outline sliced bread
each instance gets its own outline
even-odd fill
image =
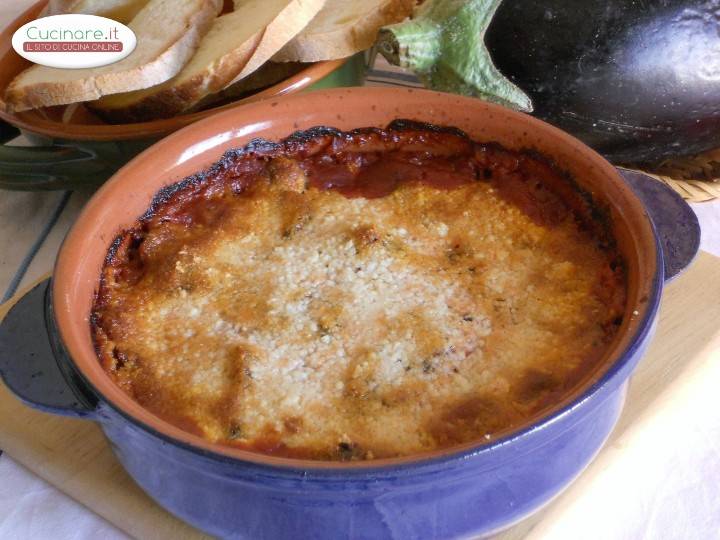
[[[326,0],[295,0],[287,5],[267,27],[257,48],[248,62],[227,86],[234,84],[254,72],[269,60],[285,45],[296,36],[319,14],[326,4]],[[245,0],[234,0],[235,10],[243,4]]]
[[[371,47],[374,43],[379,29],[383,26],[401,21],[410,16],[416,3],[416,0],[327,0],[325,7],[317,16],[301,33],[288,43],[273,57],[274,61],[288,61],[313,62],[347,57]]]
[[[191,109],[211,95],[221,91],[235,80],[243,78],[261,65],[285,43],[300,31],[321,8],[324,0],[237,0],[235,4],[235,10],[218,18],[201,43],[195,55],[177,76],[158,86],[133,92],[110,95],[88,104],[94,110],[107,120],[113,122],[134,122],[169,117]]]
[[[72,13],[88,14],[106,17],[125,24],[131,21],[137,14],[150,0],[50,0],[42,14],[44,16]]]
[[[16,77],[7,88],[5,96],[8,108],[15,111],[94,100],[104,95],[135,90],[159,84],[175,76],[193,55],[203,37],[207,32],[223,6],[222,0],[151,0],[128,25],[136,34],[138,41],[137,47],[128,57],[117,63],[93,69],[59,69],[36,65],[29,68]]]

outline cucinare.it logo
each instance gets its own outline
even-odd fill
[[[51,67],[71,69],[92,68],[112,64],[128,56],[136,48],[136,36],[130,28],[116,21],[99,16],[76,14],[67,14],[45,17],[28,23],[18,29],[13,36],[12,43],[14,50],[23,57],[35,63]]]

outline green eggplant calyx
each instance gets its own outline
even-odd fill
[[[393,64],[413,70],[417,74],[426,74],[430,72],[437,61],[441,48],[440,44],[441,32],[438,26],[427,21],[419,21],[411,20],[406,22],[393,25],[381,29],[377,39],[380,52]]]
[[[534,109],[531,99],[496,68],[484,40],[486,32],[499,5],[502,0],[427,0],[416,9],[411,20],[384,27],[378,35],[378,49],[390,63],[412,70],[428,88],[476,97],[529,113]]]

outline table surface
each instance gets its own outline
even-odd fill
[[[566,508],[561,515],[555,515],[532,533],[533,538],[576,538],[581,530],[583,538],[656,539],[693,539],[720,538],[720,420],[720,343],[712,343],[715,368],[706,370],[703,377],[678,394],[651,420],[603,473],[587,497]],[[91,192],[15,193],[0,190],[0,296],[31,283],[49,270],[63,237]],[[16,463],[6,455],[0,455],[0,538],[26,539],[47,538],[67,539],[126,538],[120,531]],[[720,257],[720,201],[692,206],[700,218],[703,233],[702,249]],[[23,10],[34,0],[6,0],[0,4],[0,27]],[[597,519],[597,515],[608,515],[610,509],[615,520]],[[594,512],[599,504],[605,509],[602,513]]]

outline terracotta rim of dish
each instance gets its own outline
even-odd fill
[[[88,203],[65,240],[56,263],[53,282],[53,305],[60,337],[80,374],[100,398],[137,425],[180,446],[221,458],[233,458],[258,465],[307,470],[355,470],[427,464],[435,460],[459,458],[468,454],[480,452],[522,437],[559,417],[590,396],[619,372],[647,334],[657,310],[662,284],[662,260],[653,227],[642,204],[612,165],[575,138],[535,118],[474,99],[423,90],[404,90],[388,88],[354,88],[327,90],[234,108],[175,133],[142,153],[112,177]],[[119,230],[143,212],[127,209],[131,203],[144,210],[157,189],[187,176],[180,166],[202,168],[191,160],[205,158],[204,165],[214,162],[225,149],[247,143],[254,133],[251,128],[263,129],[275,119],[281,118],[295,129],[305,129],[302,112],[313,111],[331,121],[358,123],[373,115],[388,123],[394,114],[405,115],[412,109],[424,122],[431,113],[448,125],[477,122],[484,130],[490,125],[489,134],[521,132],[542,145],[557,149],[552,156],[563,153],[568,159],[559,165],[567,170],[577,167],[589,170],[603,189],[592,193],[609,206],[628,265],[628,300],[622,326],[600,362],[563,400],[529,418],[523,425],[501,432],[490,441],[478,440],[454,446],[402,457],[352,462],[318,461],[276,457],[213,443],[178,428],[147,411],[115,385],[100,365],[91,342],[88,318],[92,293],[82,294],[80,290],[95,291],[99,279],[98,258],[104,259],[108,247]],[[358,120],[336,113],[332,103],[354,113]],[[103,253],[94,253],[88,246],[93,242],[104,244]],[[162,168],[176,173],[148,183],[153,174],[160,178]],[[117,214],[136,212],[121,219]],[[354,126],[374,125],[372,120]],[[109,232],[107,223],[115,224]]]
[[[171,118],[139,123],[117,124],[70,124],[44,119],[32,111],[13,113],[7,112],[0,97],[0,118],[16,127],[34,133],[63,139],[101,141],[129,140],[143,138],[161,137],[197,121],[226,110],[248,103],[280,96],[301,91],[340,68],[348,58],[311,63],[294,75],[247,97],[216,107],[193,113],[175,116]],[[11,40],[15,30],[36,16],[47,2],[42,0],[23,12],[0,33],[0,57],[4,57],[12,49]]]

